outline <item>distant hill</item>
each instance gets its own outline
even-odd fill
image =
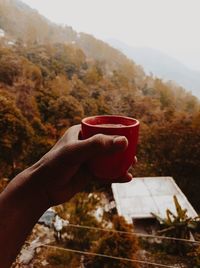
[[[140,91],[143,90],[147,79],[143,68],[136,64],[135,61],[144,67],[147,72],[151,71],[157,76],[169,80],[173,80],[189,91],[192,90],[193,94],[200,97],[200,92],[198,95],[198,85],[200,85],[200,76],[166,55],[153,50],[143,49],[135,49],[117,41],[109,44],[101,40],[99,40],[89,34],[76,32],[71,26],[63,26],[53,23],[40,14],[35,10],[31,8],[19,0],[0,0],[0,28],[5,32],[5,36],[11,40],[11,44],[17,42],[27,46],[37,44],[53,44],[57,43],[70,44],[75,47],[81,48],[86,56],[88,62],[96,61],[100,63],[105,73],[111,76],[114,70],[121,74],[134,84]],[[173,87],[173,90],[177,91],[178,85]],[[155,82],[148,82],[151,84]]]
[[[132,60],[128,59],[125,55],[118,50],[112,47],[108,44],[102,41],[97,39],[91,35],[84,33],[79,33],[74,30],[71,26],[61,26],[53,23],[40,14],[39,15],[38,11],[31,8],[19,0],[0,0],[0,29],[3,29],[8,36],[16,40],[21,40],[26,43],[29,44],[37,43],[41,44],[54,43],[70,43],[81,48],[89,59],[93,59],[102,62],[106,63],[105,67],[108,71],[114,69],[118,70],[122,69],[127,66],[132,69],[133,74],[143,71],[137,68]]]
[[[200,98],[200,72],[192,70],[183,64],[179,61],[158,50],[146,47],[132,47],[120,41],[112,39],[108,39],[108,43],[121,51],[127,56],[132,59],[138,64],[142,66],[147,74],[151,73],[163,79],[168,80],[172,80],[193,93],[196,96]]]
[[[134,168],[134,176],[164,176],[168,174],[173,176],[199,209],[199,202],[200,146],[200,128],[199,124],[200,112],[200,101],[180,86],[172,82],[165,82],[161,79],[151,75],[147,76],[142,68],[118,50],[88,34],[78,33],[68,26],[61,26],[51,22],[37,12],[18,0],[0,0],[0,134],[0,177],[11,177],[31,163],[35,163],[40,157],[46,153],[69,126],[79,124],[84,117],[103,114],[119,114],[137,118],[141,123],[140,140],[138,149],[138,159],[137,172]],[[167,61],[162,61],[161,66],[167,66]]]

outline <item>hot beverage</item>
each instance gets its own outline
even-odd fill
[[[128,117],[113,115],[106,115],[104,116],[96,116],[88,117],[82,120],[82,138],[85,139],[89,138],[94,135],[99,134],[111,135],[118,136],[125,136],[128,141],[128,145],[125,151],[104,156],[98,157],[89,161],[88,166],[92,173],[97,177],[105,179],[111,180],[119,178],[126,174],[127,171],[133,163],[136,153],[136,149],[138,140],[139,126],[139,121],[135,119]]]
[[[101,127],[114,128],[118,128],[125,127],[125,125],[121,124],[98,124],[94,126]]]

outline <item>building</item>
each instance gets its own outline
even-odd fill
[[[175,194],[182,208],[187,209],[187,215],[190,217],[196,217],[197,213],[196,212],[183,193],[177,185],[172,177],[145,177],[143,178],[135,178],[130,182],[121,184],[119,183],[112,183],[112,189],[114,198],[118,214],[123,216],[130,223],[134,223],[135,231],[148,233],[153,231],[156,227],[156,220],[151,213],[154,213],[162,218],[166,218],[166,210],[168,209],[176,215],[176,211],[173,197]]]
[[[5,35],[5,31],[4,30],[0,28],[0,38],[4,37]]]
[[[53,224],[55,220],[56,215],[57,215],[55,211],[51,208],[49,208],[40,218],[38,221],[38,223],[43,224],[48,227],[50,228],[53,227]]]

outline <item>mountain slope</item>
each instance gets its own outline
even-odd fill
[[[163,79],[168,80],[172,80],[188,90],[192,91],[193,94],[200,98],[200,72],[192,70],[183,64],[179,61],[158,50],[150,48],[144,47],[132,47],[117,40],[110,39],[108,42],[115,47],[123,52],[127,56],[132,59],[138,64],[142,65],[146,73],[152,73],[157,76]]]
[[[100,40],[98,40],[91,35],[83,33],[78,33],[69,26],[60,26],[56,24],[51,22],[47,19],[41,15],[35,10],[29,7],[25,4],[18,0],[0,0],[0,27],[10,36],[16,40],[21,40],[28,44],[38,43],[42,44],[51,43],[70,43],[77,46],[83,50],[87,57],[102,62],[106,62],[106,66],[107,70],[112,69],[120,70],[128,66],[131,71],[128,75],[130,76],[139,72],[143,76],[143,71],[134,64],[132,60],[128,59],[125,55],[118,50],[112,47],[108,44]]]
[[[103,69],[108,75],[112,75],[113,71],[116,71],[121,74],[134,84],[138,89],[142,90],[146,79],[144,71],[140,66],[136,65],[133,59],[138,61],[141,65],[140,57],[144,60],[148,59],[148,54],[151,58],[147,61],[151,63],[153,62],[155,67],[159,66],[158,70],[154,72],[156,76],[162,76],[157,72],[163,69],[161,67],[165,66],[164,73],[171,72],[170,75],[166,75],[164,78],[168,80],[174,80],[182,85],[189,90],[193,89],[186,82],[193,80],[198,86],[198,77],[190,75],[191,76],[190,80],[186,78],[189,73],[187,69],[177,67],[177,63],[171,62],[165,57],[165,65],[163,65],[163,57],[158,57],[157,64],[155,60],[156,56],[153,55],[152,51],[145,54],[145,51],[135,51],[131,48],[124,46],[122,48],[118,46],[123,52],[102,41],[97,39],[91,35],[83,33],[78,33],[68,26],[60,26],[50,21],[36,11],[20,1],[21,0],[0,0],[0,26],[5,32],[7,37],[16,42],[21,42],[27,46],[37,44],[45,44],[66,43],[82,49],[87,57],[88,61],[96,61],[103,65]],[[174,79],[172,74],[177,74],[175,75],[181,79]],[[198,95],[197,88],[195,94]],[[185,83],[181,82],[185,79]]]

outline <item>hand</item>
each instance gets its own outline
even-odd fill
[[[88,160],[100,154],[109,154],[125,150],[128,144],[126,137],[116,136],[110,136],[99,134],[85,140],[79,140],[78,138],[80,131],[80,125],[76,125],[67,130],[63,136],[47,154],[37,163],[32,167],[37,169],[35,173],[37,178],[33,178],[40,184],[39,186],[46,195],[50,206],[62,203],[68,200],[76,193],[84,189],[89,180],[94,179],[94,176],[87,171],[86,165]],[[128,171],[123,178],[116,178],[115,182],[127,182],[132,179],[132,175]]]
[[[16,257],[27,236],[40,216],[51,206],[59,204],[68,200],[76,193],[84,189],[89,180],[94,179],[94,176],[87,171],[86,166],[88,161],[96,156],[118,152],[126,149],[128,142],[125,137],[117,136],[108,136],[99,134],[85,140],[79,140],[78,136],[80,132],[80,126],[73,126],[68,130],[52,149],[35,164],[19,174],[10,182],[6,188],[0,195],[0,251],[1,267],[9,267]],[[132,175],[128,173],[122,178],[116,178],[115,182],[124,182],[132,180]]]

